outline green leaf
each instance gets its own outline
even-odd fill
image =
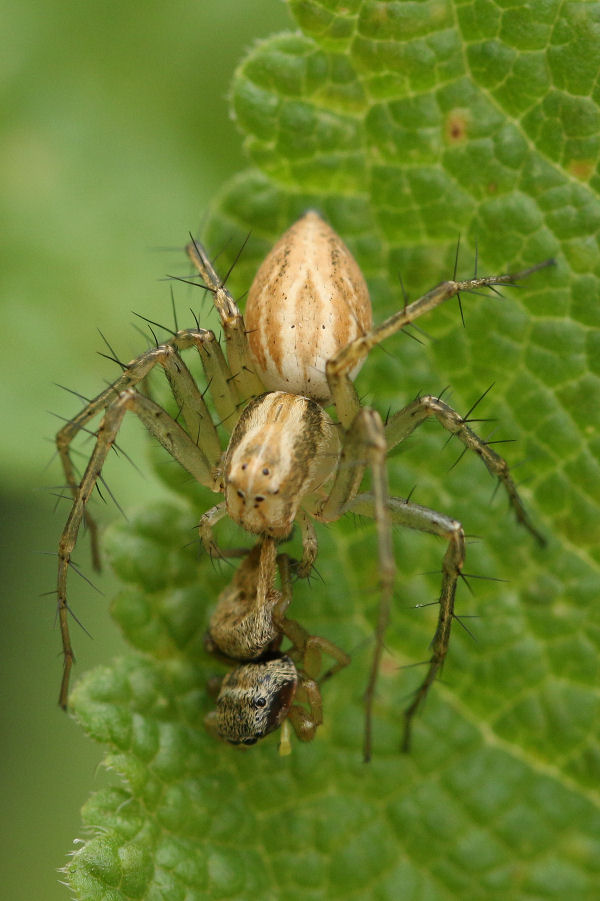
[[[434,425],[422,427],[390,460],[390,487],[461,520],[470,535],[467,571],[507,582],[473,580],[474,597],[461,588],[456,606],[470,632],[455,622],[447,664],[416,724],[412,755],[399,754],[401,712],[423,671],[401,667],[427,659],[436,608],[414,609],[436,599],[443,543],[404,531],[395,535],[396,600],[377,700],[373,763],[361,764],[362,701],[377,605],[377,550],[371,526],[344,521],[319,530],[319,582],[295,585],[294,617],[353,654],[352,665],[324,685],[325,721],[315,741],[280,759],[275,735],[245,753],[214,742],[202,729],[203,716],[211,707],[205,681],[220,668],[202,652],[202,637],[211,608],[231,571],[215,572],[188,547],[191,530],[211,498],[186,503],[190,483],[182,481],[178,501],[142,513],[107,536],[108,554],[125,584],[112,609],[137,653],[83,679],[72,698],[76,715],[93,737],[109,745],[107,765],[121,775],[122,787],[102,790],[85,806],[84,819],[92,834],[67,869],[78,899],[319,898],[595,898],[600,871],[599,749],[600,381],[598,67],[600,60],[600,5],[591,3],[393,2],[289,2],[302,32],[278,35],[255,46],[236,73],[231,99],[253,166],[225,188],[207,229],[206,244],[216,250],[229,242],[231,258],[249,230],[252,237],[229,283],[241,295],[265,252],[289,224],[310,206],[320,210],[349,244],[369,280],[377,322],[403,305],[399,274],[412,299],[451,274],[458,232],[462,235],[460,272],[470,274],[477,246],[479,272],[515,270],[553,256],[558,264],[498,298],[464,296],[465,328],[455,304],[445,305],[418,323],[428,334],[421,345],[398,335],[372,354],[357,381],[361,395],[383,413],[398,409],[420,391],[436,392],[449,384],[454,407],[463,412],[494,382],[479,410],[481,434],[518,442],[501,448],[523,481],[522,494],[549,547],[541,552],[514,522],[479,461],[466,457],[452,469],[460,450]]]

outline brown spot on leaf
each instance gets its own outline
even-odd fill
[[[468,122],[466,112],[460,109],[455,109],[448,114],[445,124],[445,131],[446,139],[451,143],[457,143],[462,142],[466,139]]]
[[[569,172],[576,178],[582,181],[588,181],[595,169],[595,161],[590,159],[581,159],[577,160],[571,160],[567,167]]]

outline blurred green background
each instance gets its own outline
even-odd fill
[[[1,307],[3,328],[0,474],[3,506],[2,529],[4,616],[2,635],[3,689],[2,796],[3,800],[2,883],[4,896],[12,901],[68,898],[57,873],[80,830],[79,807],[105,777],[95,770],[101,753],[56,706],[61,664],[52,596],[43,596],[55,583],[55,546],[68,509],[63,502],[56,511],[47,487],[61,484],[61,472],[50,442],[59,424],[49,412],[68,417],[80,408],[77,399],[56,387],[55,382],[93,397],[117,369],[94,352],[104,349],[97,327],[107,336],[121,357],[128,360],[146,345],[131,326],[133,309],[159,321],[171,321],[169,291],[161,275],[187,271],[181,248],[225,180],[242,166],[241,142],[228,113],[226,98],[232,71],[253,39],[280,30],[290,22],[285,8],[278,0],[255,0],[251,5],[229,0],[180,0],[168,4],[153,2],[22,3],[2,4],[3,48],[0,62],[3,116],[0,147]],[[116,652],[120,640],[106,610],[113,586],[109,573],[95,579],[104,596],[75,580],[76,608],[94,640],[73,627],[79,662],[76,675]],[[149,475],[142,478],[124,460],[112,460],[107,471],[108,483],[124,507],[147,502],[161,490]],[[128,423],[122,443],[135,460],[144,453],[143,433],[137,423]],[[89,572],[89,550],[82,540],[74,558]],[[106,523],[119,515],[111,504],[99,516]]]

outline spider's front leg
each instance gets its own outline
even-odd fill
[[[228,361],[231,372],[230,381],[238,394],[240,401],[246,402],[263,393],[265,389],[262,382],[256,373],[256,367],[249,349],[247,333],[243,317],[234,299],[216,272],[204,248],[198,241],[194,240],[185,248],[189,258],[204,280],[204,287],[212,293],[214,304],[220,318],[226,340]]]
[[[340,419],[347,428],[359,407],[358,395],[351,380],[351,374],[364,360],[371,349],[444,302],[462,293],[476,292],[483,288],[490,288],[501,285],[515,285],[521,280],[542,269],[554,264],[554,260],[550,259],[516,273],[485,277],[478,277],[462,281],[451,280],[443,282],[387,319],[382,323],[349,342],[336,353],[326,364],[327,381]]]
[[[92,400],[60,429],[56,436],[56,444],[66,481],[74,500],[79,493],[79,480],[71,459],[71,446],[74,439],[93,419],[110,406],[121,393],[137,387],[157,365],[163,368],[190,434],[202,448],[211,465],[216,465],[221,453],[219,438],[205,402],[179,352],[194,346],[198,351],[218,414],[223,422],[234,425],[239,401],[230,384],[230,373],[220,346],[211,331],[201,329],[189,330],[178,331],[168,342],[147,351],[125,366],[122,376]],[[100,556],[97,541],[97,529],[94,521],[86,509],[85,516],[91,535],[94,569],[100,569]]]
[[[149,431],[182,466],[203,485],[215,491],[215,461],[210,462],[201,447],[193,441],[184,429],[154,402],[131,387],[117,394],[108,405],[97,433],[96,443],[81,481],[75,491],[73,505],[60,539],[58,553],[58,573],[57,584],[58,614],[63,645],[64,665],[59,701],[63,709],[67,707],[69,678],[74,659],[68,626],[67,575],[86,505],[100,475],[108,454],[115,440],[124,416],[128,410],[136,414]]]

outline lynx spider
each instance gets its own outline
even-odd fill
[[[286,554],[277,554],[275,540],[266,536],[251,550],[237,570],[231,584],[222,592],[212,616],[205,643],[208,651],[236,668],[212,685],[218,692],[215,710],[205,718],[207,728],[221,738],[235,745],[251,745],[281,726],[280,755],[290,754],[289,723],[301,741],[311,741],[323,720],[321,695],[318,680],[322,667],[322,655],[326,654],[337,662],[320,679],[328,678],[350,663],[350,658],[333,643],[322,637],[309,634],[300,624],[285,615],[292,598],[290,559]],[[273,588],[272,579],[276,564],[280,572],[281,590]],[[281,652],[281,642],[285,636],[292,642],[291,648]]]
[[[286,232],[262,263],[253,282],[246,307],[247,322],[199,243],[188,244],[187,252],[213,298],[227,344],[227,360],[213,332],[199,327],[181,330],[124,366],[124,373],[60,430],[55,441],[74,501],[58,547],[58,612],[64,652],[64,667],[59,702],[66,708],[69,678],[74,658],[68,627],[67,574],[83,515],[91,532],[94,562],[98,562],[95,524],[85,508],[127,410],[134,412],[158,441],[199,482],[226,498],[200,518],[200,536],[210,555],[225,556],[212,537],[212,527],[227,514],[250,532],[277,539],[287,538],[296,519],[302,529],[303,555],[298,575],[308,575],[317,554],[317,541],[312,519],[331,523],[349,511],[375,518],[379,548],[380,604],[373,657],[365,697],[364,759],[370,759],[374,693],[392,599],[395,572],[390,529],[393,523],[442,537],[449,543],[443,560],[438,622],[427,672],[404,716],[404,749],[409,746],[412,721],[443,664],[448,649],[456,588],[465,557],[464,532],[459,521],[388,493],[385,459],[388,452],[431,416],[481,458],[490,473],[502,483],[517,519],[542,544],[543,539],[530,521],[504,460],[470,429],[466,420],[440,399],[429,395],[418,398],[383,422],[375,410],[361,406],[352,380],[371,349],[443,302],[463,292],[514,283],[553,262],[548,261],[515,274],[445,281],[373,328],[368,288],[355,260],[336,233],[312,210]],[[143,381],[156,364],[162,365],[188,431],[139,390]],[[179,352],[194,346],[198,350],[219,421],[231,435],[225,453],[204,400]],[[78,432],[104,410],[96,442],[80,483],[70,457],[70,443]],[[358,493],[366,466],[372,469],[372,491]],[[322,406],[334,403],[338,421],[334,422]]]

